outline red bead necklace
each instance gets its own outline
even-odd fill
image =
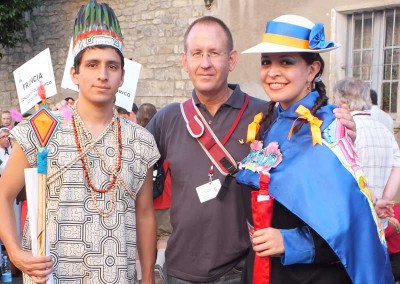
[[[86,164],[84,155],[82,155],[81,141],[80,141],[77,128],[75,121],[75,119],[72,119],[73,128],[75,141],[77,146],[78,154],[83,156],[80,158],[84,171],[84,175],[87,183],[92,190],[101,193],[105,193],[107,192],[114,187],[115,184],[117,179],[117,175],[116,174],[120,171],[122,162],[122,141],[121,126],[119,118],[117,117],[115,122],[113,123],[117,123],[118,143],[118,156],[117,163],[115,171],[116,172],[111,175],[113,176],[107,188],[103,189],[98,188],[91,182],[89,174],[89,170]]]

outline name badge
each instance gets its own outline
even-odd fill
[[[221,187],[221,183],[219,179],[216,179],[211,182],[207,182],[206,184],[196,187],[196,190],[199,197],[201,203],[202,203],[215,198],[217,195]]]

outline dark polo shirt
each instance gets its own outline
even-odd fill
[[[189,281],[202,282],[208,282],[217,279],[235,266],[241,258],[245,256],[250,244],[246,221],[245,207],[250,192],[243,190],[234,180],[231,184],[230,188],[222,201],[217,198],[201,203],[195,188],[208,182],[208,174],[211,164],[210,160],[202,149],[197,140],[190,136],[180,109],[180,104],[174,103],[161,109],[150,122],[147,128],[155,137],[162,158],[170,162],[172,178],[172,202],[170,214],[173,231],[168,243],[166,254],[167,273],[175,277]],[[193,99],[204,117],[221,142],[237,116],[244,101],[245,96],[238,85],[228,85],[234,91],[230,98],[223,104],[213,117],[199,101],[193,91]],[[253,121],[255,115],[261,112],[265,113],[267,109],[267,102],[256,98],[251,97],[243,116],[228,142],[224,145],[237,162],[249,153],[249,144],[238,142],[246,139],[248,124]],[[220,179],[222,184],[225,178],[215,167],[213,179]]]

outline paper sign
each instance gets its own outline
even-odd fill
[[[74,91],[79,92],[78,86],[74,84],[71,78],[70,74],[70,70],[73,65],[72,45],[72,38],[71,40],[68,52],[66,63],[64,70],[63,79],[62,77],[61,87],[64,89],[69,89]]]
[[[119,106],[127,110],[127,111],[131,111],[134,102],[141,66],[142,65],[126,58],[124,59],[125,65],[124,67],[125,71],[124,82],[122,86],[118,89],[116,96],[116,100],[115,105]],[[73,65],[72,42],[72,38],[70,44],[66,64],[64,71],[61,87],[65,89],[69,89],[74,91],[79,92],[78,86],[74,84],[71,78],[70,74],[70,70]]]
[[[55,81],[49,48],[46,49],[18,68],[13,73],[15,82],[20,106],[21,113],[24,113],[31,109],[37,103],[41,101],[41,100],[37,93],[37,89],[41,82],[45,86],[47,98],[56,95],[57,91]]]

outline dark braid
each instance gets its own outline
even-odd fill
[[[260,124],[261,126],[262,124],[264,129],[268,129],[271,124],[272,124],[274,118],[275,108],[276,102],[275,102],[271,100],[268,104],[266,113],[260,122]],[[256,140],[262,140],[262,136],[264,134],[259,132],[261,131],[259,131],[256,136]]]
[[[312,86],[314,82],[314,88],[319,94],[319,96],[315,102],[313,107],[311,108],[310,112],[314,115],[318,109],[327,104],[328,100],[328,98],[326,94],[326,90],[325,85],[322,81],[321,78],[324,68],[324,62],[322,58],[319,53],[300,53],[300,56],[305,60],[308,65],[310,65],[315,61],[319,61],[321,64],[321,68],[320,70],[313,80],[311,84]],[[301,120],[294,128],[293,130],[293,134],[298,132],[302,126],[303,126],[306,121],[305,120]],[[318,78],[316,82],[315,79]]]

